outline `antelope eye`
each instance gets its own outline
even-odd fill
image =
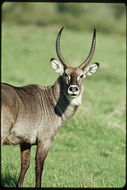
[[[80,75],[80,78],[83,78],[84,75],[82,75],[84,74]]]
[[[67,80],[70,80],[71,77],[66,73],[64,74]]]
[[[68,76],[65,72],[65,76],[68,77]]]

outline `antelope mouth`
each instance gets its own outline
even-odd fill
[[[70,94],[69,93],[70,97],[76,97],[78,95],[76,94]]]
[[[77,97],[79,95],[76,93],[68,93],[69,96],[73,98]]]

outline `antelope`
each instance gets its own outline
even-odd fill
[[[41,187],[41,182],[44,163],[46,157],[50,148],[50,144],[57,132],[64,123],[74,114],[81,103],[84,88],[83,85],[83,78],[90,76],[97,71],[100,63],[95,63],[90,65],[86,67],[91,60],[93,56],[95,48],[96,40],[96,31],[94,28],[92,43],[90,51],[86,59],[80,66],[76,67],[70,67],[68,63],[65,60],[61,53],[60,46],[61,33],[64,27],[63,26],[57,35],[56,42],[56,52],[60,62],[53,58],[52,57],[50,61],[53,68],[60,75],[54,84],[54,85],[45,87],[38,85],[29,85],[20,87],[16,87],[6,83],[2,83],[1,106],[2,106],[1,113],[2,123],[1,134],[1,143],[7,145],[20,145],[21,155],[21,168],[20,175],[18,180],[17,187],[21,187],[27,170],[30,164],[30,151],[32,145],[37,145],[35,161],[35,170],[36,178],[35,187]]]

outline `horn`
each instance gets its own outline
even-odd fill
[[[64,27],[62,27],[59,32],[56,39],[56,52],[59,59],[65,68],[69,67],[69,66],[61,54],[60,47],[60,41],[61,33]]]
[[[94,29],[92,43],[91,48],[88,56],[84,62],[79,66],[81,69],[84,69],[91,60],[93,56],[95,48],[96,42],[96,29]]]

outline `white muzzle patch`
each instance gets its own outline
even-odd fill
[[[79,87],[76,85],[70,85],[68,88],[68,94],[72,97],[76,97],[79,93]]]

